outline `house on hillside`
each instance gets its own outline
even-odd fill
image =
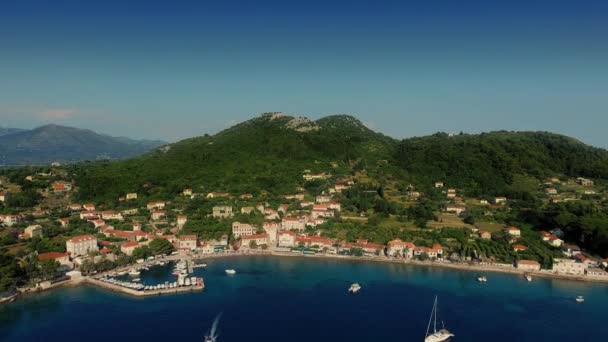
[[[166,211],[162,210],[153,210],[151,214],[151,219],[154,221],[161,220],[166,218]]]
[[[95,252],[98,251],[97,238],[92,235],[82,235],[80,236],[76,236],[66,241],[66,250],[70,255],[73,258],[80,256],[86,255],[91,252]]]
[[[455,213],[456,215],[460,215],[462,212],[466,211],[466,207],[462,205],[448,205],[446,208],[446,212],[451,213]]]
[[[230,195],[230,194],[225,192],[209,192],[206,197],[212,199],[210,198],[214,198],[229,197]]]
[[[166,205],[164,201],[152,201],[154,202],[149,202],[146,207],[147,207],[148,210],[158,209],[162,209],[165,208],[165,204]]]
[[[214,206],[212,209],[212,216],[216,218],[229,218],[234,216],[233,210],[231,206]]]
[[[479,231],[479,235],[481,239],[487,240],[491,240],[492,236],[490,232],[488,230],[480,229]]]

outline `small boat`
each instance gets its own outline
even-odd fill
[[[136,269],[133,269],[131,270],[127,273],[131,276],[138,276],[140,275],[140,271]]]
[[[132,282],[139,282],[142,280],[139,278],[136,278],[132,279]]]
[[[487,278],[484,276],[479,276],[478,278],[477,276],[477,281],[480,282],[484,283],[487,282]]]
[[[532,281],[532,279],[531,275],[527,274],[524,275],[524,276],[527,281],[530,282]]]
[[[576,298],[576,302],[581,303],[583,303],[585,300],[583,296],[577,296]]]
[[[437,296],[436,296],[431,314],[427,328],[427,331],[425,337],[425,342],[440,342],[449,341],[449,339],[455,335],[448,330],[444,327],[438,331],[436,323],[437,323]],[[430,332],[431,322],[433,322],[433,333]]]
[[[225,270],[226,274],[231,275],[232,275],[236,274],[236,270],[232,269],[227,269]]]
[[[361,289],[362,288],[359,283],[353,283],[348,290],[349,293],[354,293],[352,294],[358,293]]]

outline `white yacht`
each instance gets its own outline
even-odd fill
[[[487,282],[487,278],[484,276],[480,276],[477,278],[478,282],[482,282],[483,283]]]
[[[232,275],[236,274],[236,270],[232,269],[227,269],[225,270],[226,274],[231,275]]]
[[[576,302],[581,303],[583,303],[585,300],[583,296],[577,296],[576,298]]]
[[[531,275],[527,274],[524,275],[524,276],[527,281],[530,282],[532,281],[532,279]]]
[[[349,293],[354,293],[352,294],[358,293],[361,289],[362,288],[359,283],[353,283],[348,290]]]
[[[127,273],[131,276],[138,276],[140,275],[140,271],[136,269],[132,269]]]
[[[427,328],[427,331],[425,337],[425,342],[440,342],[449,341],[449,339],[455,335],[453,334],[444,327],[438,331],[437,328],[437,296],[436,296],[431,314]],[[433,330],[431,333],[431,322],[433,322]]]

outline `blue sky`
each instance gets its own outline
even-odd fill
[[[43,1],[9,0],[0,2],[0,126],[31,128],[49,122],[89,128],[112,135],[173,140],[214,132],[263,112],[281,111],[313,118],[344,113],[355,115],[372,128],[397,138],[424,135],[438,131],[547,130],[570,135],[597,146],[608,147],[608,5],[607,1],[516,1],[455,1],[451,0],[399,1],[155,1]]]

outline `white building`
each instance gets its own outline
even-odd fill
[[[252,242],[255,242],[255,245],[259,246],[264,245],[268,245],[268,234],[264,233],[260,234],[259,234],[244,236],[241,237],[241,242],[240,246],[245,248],[249,248]]]
[[[98,251],[97,238],[92,235],[80,235],[72,238],[66,241],[66,250],[72,258],[80,256],[87,255],[88,253]]]
[[[520,269],[526,271],[540,271],[541,267],[540,263],[534,260],[518,260],[516,263],[518,269]]]
[[[153,202],[149,202],[147,205],[147,209],[150,210],[157,209],[161,209],[165,208],[165,202],[161,201],[157,201]]]
[[[233,216],[233,211],[231,206],[214,206],[212,210],[212,216],[216,218],[229,218]]]
[[[574,260],[570,259],[554,259],[552,271],[557,274],[580,275],[584,275],[585,273],[586,266],[584,263],[580,263]]]
[[[283,218],[281,228],[287,230],[304,230],[305,228],[305,220],[295,217],[287,217]]]
[[[294,232],[288,231],[280,231],[278,234],[278,246],[281,247],[294,247],[295,245],[296,235]]]
[[[253,235],[257,232],[257,228],[247,223],[233,222],[232,227],[232,233],[235,239],[240,237],[249,235]]]

